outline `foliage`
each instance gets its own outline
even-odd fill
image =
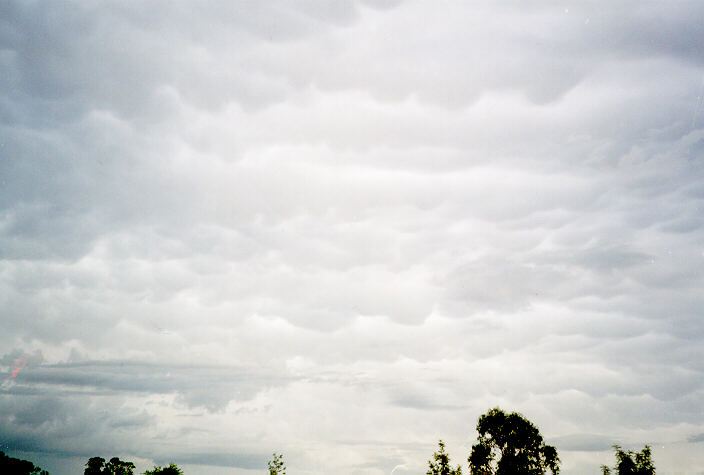
[[[152,470],[145,471],[143,475],[183,475],[183,472],[176,464],[172,463],[166,467],[155,466]]]
[[[102,457],[91,457],[86,464],[86,468],[84,471],[84,475],[133,475],[133,471],[136,466],[131,462],[122,461],[117,457],[113,457],[106,463]]]
[[[4,452],[0,451],[0,473],[4,475],[50,475],[47,471],[35,466],[32,462],[8,456]]]
[[[507,475],[512,474],[543,475],[549,470],[554,475],[559,473],[559,459],[555,448],[545,444],[537,428],[520,414],[515,412],[507,414],[497,407],[490,410],[479,418],[476,429],[479,434],[478,443],[473,446],[469,459],[470,471],[471,475]]]
[[[616,475],[655,475],[655,468],[651,457],[652,455],[650,446],[646,445],[640,452],[624,451],[619,445],[613,445],[617,462],[613,470]],[[602,465],[602,474],[607,475],[612,473],[609,467]]]
[[[132,462],[128,462],[122,461],[117,457],[113,457],[109,462],[105,464],[105,475],[132,475],[134,470],[135,466]]]
[[[272,455],[273,459],[267,462],[269,473],[269,475],[286,475],[286,467],[283,461],[283,455],[281,454],[273,453]]]
[[[445,451],[445,446],[442,440],[439,440],[438,444],[439,446],[439,450],[433,454],[433,460],[428,461],[429,468],[425,475],[462,475],[461,467],[459,465],[454,469],[451,468],[449,455]]]
[[[101,457],[91,457],[86,464],[86,467],[84,471],[84,475],[101,475],[103,472],[103,467],[106,460]]]

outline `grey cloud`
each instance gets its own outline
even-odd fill
[[[267,460],[271,459],[271,454],[233,453],[193,453],[195,454],[181,455],[156,462],[163,465],[173,462],[180,464],[188,464],[206,466],[235,467],[253,470],[265,468]]]
[[[572,434],[563,436],[550,438],[549,443],[555,446],[558,450],[579,451],[603,451],[610,450],[616,442],[612,439],[603,435],[591,434]]]
[[[575,260],[582,265],[592,267],[604,271],[610,271],[632,267],[650,262],[653,257],[645,253],[627,249],[613,245],[609,246],[595,246],[586,250],[578,255]]]
[[[113,403],[100,406],[83,396],[75,396],[70,399],[49,395],[35,395],[20,399],[4,393],[0,395],[0,416],[3,422],[1,438],[9,450],[17,451],[57,453],[66,456],[86,456],[102,449],[101,445],[118,439],[126,433],[143,429],[153,422],[153,417],[142,411],[129,410]]]
[[[5,1],[0,13],[0,173],[0,345],[4,367],[22,355],[43,355],[0,388],[3,437],[15,449],[73,456],[105,446],[166,462],[175,454],[185,454],[182,463],[261,469],[263,444],[290,449],[294,463],[320,470],[302,452],[335,453],[323,471],[367,474],[384,465],[422,468],[425,448],[404,446],[436,435],[463,441],[479,412],[497,404],[535,413],[550,434],[562,434],[567,463],[581,464],[612,438],[682,440],[701,426],[704,244],[702,240],[702,59],[693,45],[701,44],[701,7],[690,2],[664,8],[653,3],[619,2],[608,9],[587,5],[439,2],[295,2],[278,5],[212,1],[196,7],[177,2],[136,5]],[[373,440],[394,456],[379,457],[374,445],[337,444],[342,426],[354,440]]]
[[[701,5],[679,5],[663,13],[653,5],[641,4],[634,2],[625,2],[608,13],[600,9],[590,7],[573,9],[571,13],[576,13],[586,20],[580,31],[589,42],[583,41],[578,44],[583,48],[597,46],[630,56],[643,57],[658,55],[673,56],[699,64],[702,60],[695,52],[695,45],[702,40],[702,32],[686,20],[691,15],[698,15],[702,13]]]
[[[287,375],[280,375],[264,370],[260,371],[242,368],[206,366],[164,365],[118,361],[113,362],[90,362],[47,365],[24,372],[18,383],[31,387],[49,387],[52,393],[61,394],[67,388],[74,394],[104,394],[108,395],[125,392],[156,394],[174,393],[179,394],[182,401],[190,406],[200,406],[214,411],[221,410],[232,400],[248,400],[267,388],[288,384],[292,380]],[[15,392],[13,387],[9,393]]]
[[[184,3],[156,3],[128,9],[111,2],[97,9],[74,3],[70,4],[46,3],[41,6],[12,1],[4,7],[2,45],[7,53],[11,73],[5,89],[20,92],[19,99],[26,103],[29,98],[43,98],[33,114],[40,116],[40,109],[48,109],[50,117],[61,120],[91,109],[116,109],[129,116],[149,114],[155,89],[164,84],[176,86],[181,92],[199,103],[218,106],[232,99],[252,106],[266,104],[281,99],[286,90],[285,83],[273,77],[267,80],[256,72],[230,67],[246,61],[252,48],[259,47],[259,41],[282,43],[306,37],[334,25],[344,26],[354,21],[358,7],[353,1],[337,2],[325,8],[305,1],[276,6],[254,5],[244,2],[222,2],[212,1],[204,8],[195,9]],[[203,51],[220,52],[220,59],[213,56]]]
[[[75,458],[82,465],[88,457],[102,454],[106,457],[106,450],[111,454],[127,451],[142,457],[154,457],[159,464],[173,463],[209,466],[236,467],[255,469],[265,466],[266,456],[262,454],[222,452],[169,454],[160,459],[160,448],[137,444],[122,435],[146,431],[156,423],[156,419],[145,412],[130,411],[115,402],[110,403],[91,401],[84,393],[77,402],[75,394],[71,400],[64,397],[45,396],[28,398],[23,401],[8,400],[6,396],[0,396],[2,403],[0,414],[3,422],[0,437],[5,451],[29,453],[32,460],[39,454],[49,454],[63,458]],[[81,406],[80,412],[77,403]]]
[[[455,411],[465,408],[461,406],[455,406],[433,402],[419,397],[410,396],[410,397],[396,399],[391,402],[394,405],[404,408],[408,408],[420,410],[430,410]]]
[[[663,18],[655,8],[626,3],[607,11],[597,7],[577,6],[571,9],[551,4],[546,7],[490,8],[487,4],[475,3],[468,5],[447,2],[440,8],[424,11],[421,17],[412,14],[422,10],[422,3],[416,2],[406,10],[411,14],[400,13],[405,21],[397,23],[391,22],[381,31],[364,32],[375,36],[375,40],[361,45],[364,55],[342,54],[332,69],[291,69],[291,73],[313,77],[316,82],[330,88],[354,87],[354,83],[363,83],[381,97],[399,99],[415,93],[423,99],[451,106],[471,102],[492,89],[519,89],[538,103],[554,102],[586,78],[607,59],[616,58],[634,59],[667,56],[697,61],[691,46],[698,44],[699,30],[687,22],[688,15],[697,15],[698,6],[685,5]],[[438,38],[455,43],[458,47],[423,56],[424,50],[439,42]],[[412,31],[417,41],[404,43],[395,39],[404,38],[407,31]],[[518,24],[520,28],[506,28],[506,24]],[[367,67],[361,71],[357,66],[363,62]],[[414,62],[406,62],[408,57],[419,58]]]
[[[11,366],[18,360],[20,360],[23,367],[28,366],[35,366],[40,364],[43,362],[44,358],[41,351],[37,350],[31,353],[27,353],[19,349],[16,349],[5,354],[0,357],[0,364]]]

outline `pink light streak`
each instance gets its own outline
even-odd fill
[[[14,379],[19,373],[26,365],[27,362],[25,357],[21,357],[17,358],[13,363],[11,367],[12,371],[10,376],[6,379]]]

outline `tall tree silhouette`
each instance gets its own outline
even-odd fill
[[[476,429],[479,434],[478,441],[472,448],[471,454],[468,459],[471,475],[544,475],[548,470],[554,475],[559,473],[559,459],[555,448],[544,443],[543,438],[536,427],[520,414],[515,412],[508,414],[498,408],[493,408],[479,418]]]

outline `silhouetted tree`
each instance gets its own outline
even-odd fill
[[[520,414],[514,412],[508,415],[498,408],[493,408],[480,417],[476,428],[479,435],[477,444],[473,445],[471,453],[468,459],[471,475],[543,475],[549,470],[554,474],[559,474],[559,459],[555,448],[545,444],[537,428]]]
[[[613,470],[618,475],[655,475],[655,468],[651,458],[652,455],[650,446],[646,445],[640,452],[624,451],[619,445],[613,445],[617,462]],[[612,473],[610,468],[603,464],[602,469],[602,475],[608,475]]]
[[[461,475],[462,473],[460,465],[453,469],[450,464],[450,460],[449,456],[445,451],[445,446],[443,441],[441,439],[438,443],[439,447],[438,451],[433,454],[433,460],[428,461],[429,468],[425,475]]]
[[[86,464],[86,467],[84,471],[84,475],[102,475],[105,459],[101,457],[91,457]]]
[[[272,460],[267,462],[269,473],[269,475],[286,475],[286,467],[283,461],[283,455],[281,454],[273,453]]]
[[[112,457],[109,462],[105,464],[105,473],[111,475],[132,475],[135,465],[131,462],[122,461],[116,457]]]
[[[176,464],[172,463],[166,467],[155,466],[152,470],[145,471],[143,475],[183,475],[183,472]]]
[[[111,458],[109,462],[105,463],[105,459],[101,457],[91,457],[86,464],[86,468],[84,471],[84,475],[133,475],[133,471],[136,466],[131,462],[122,461],[117,457]]]
[[[7,456],[4,452],[0,451],[0,474],[7,475],[49,475],[49,472],[38,467],[29,461]]]

